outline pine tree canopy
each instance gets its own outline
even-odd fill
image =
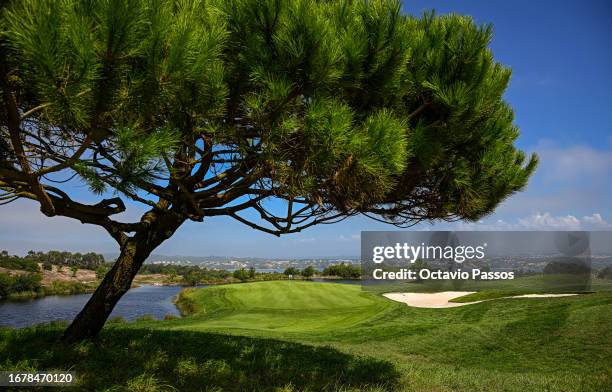
[[[502,97],[512,75],[510,69],[496,62],[488,46],[492,35],[491,26],[479,26],[468,16],[427,14],[417,17],[401,14],[399,2],[382,0],[325,1],[321,0],[22,0],[3,3],[0,24],[0,178],[1,202],[27,198],[39,201],[43,214],[67,216],[106,228],[121,244],[128,234],[147,230],[147,213],[139,222],[123,223],[111,218],[125,209],[124,199],[142,203],[153,213],[168,211],[181,221],[224,215],[271,234],[282,234],[360,214],[407,226],[424,220],[474,220],[489,213],[505,198],[524,187],[536,165],[536,156],[527,157],[513,145],[520,132],[513,123],[513,111]],[[70,195],[72,188],[61,181],[80,178],[101,201],[89,205]]]

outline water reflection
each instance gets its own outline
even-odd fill
[[[58,320],[73,320],[85,304],[92,294],[79,294],[64,296],[49,296],[37,299],[14,301],[6,301],[0,302],[0,326],[23,327],[30,325]],[[145,315],[151,315],[157,319],[161,319],[168,314],[175,315],[180,315],[172,300],[183,288],[179,286],[159,286],[145,285],[128,291],[117,304],[110,317],[122,317],[130,321]]]

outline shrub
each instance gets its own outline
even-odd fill
[[[323,275],[328,276],[332,276],[341,277],[347,279],[358,279],[361,275],[361,271],[360,267],[356,265],[350,264],[340,263],[342,264],[330,265],[323,270]]]
[[[204,311],[200,303],[195,300],[191,294],[193,292],[192,289],[185,289],[180,292],[175,302],[175,303],[181,314],[181,315],[186,316],[196,314]]]
[[[71,266],[70,269],[72,273],[72,277],[76,277],[77,273],[79,269],[77,266]]]
[[[13,277],[13,292],[30,291],[36,291],[40,290],[42,277],[40,274],[36,274],[25,274],[17,275]]]
[[[37,293],[41,288],[42,275],[34,273],[27,274],[23,274],[12,276],[4,273],[0,273],[0,297],[8,297],[6,296],[22,293]]]
[[[203,274],[197,271],[191,271],[189,272],[183,276],[183,283],[186,285],[191,286],[195,286],[199,284],[203,279]]]
[[[300,275],[300,270],[294,267],[287,267],[283,273],[288,276],[291,275]]]
[[[250,277],[249,270],[248,272],[245,268],[241,268],[236,270],[233,272],[233,277],[243,282],[248,280]]]
[[[8,296],[11,292],[12,288],[12,279],[9,275],[4,273],[0,273],[0,297],[4,297]]]
[[[309,266],[302,270],[301,275],[306,278],[308,278],[312,277],[315,273],[316,272],[314,268],[315,267]]]
[[[35,260],[31,260],[25,259],[16,256],[0,255],[0,266],[7,269],[28,271],[29,272],[38,272],[39,268],[38,264]]]
[[[102,267],[99,267],[95,270],[96,274],[96,278],[100,280],[103,279],[107,272],[108,272],[109,268],[105,266],[100,266]]]
[[[136,319],[136,322],[140,322],[153,321],[155,320],[154,316],[149,314],[146,314],[141,316]]]

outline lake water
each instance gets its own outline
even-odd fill
[[[78,294],[63,296],[49,296],[37,299],[0,302],[0,326],[20,327],[57,320],[72,320],[80,311],[92,294]],[[145,315],[151,315],[157,319],[161,319],[168,314],[175,315],[181,315],[172,300],[183,288],[179,286],[161,286],[145,285],[128,291],[121,299],[115,307],[110,318],[120,316],[130,321]]]
[[[92,294],[77,294],[79,295],[55,296],[49,296],[37,299],[10,301],[0,301],[0,326],[21,327],[58,320],[64,320],[71,321],[78,314]],[[145,315],[150,315],[157,319],[162,319],[167,315],[174,315],[179,316],[180,314],[173,302],[174,297],[184,288],[180,286],[161,286],[145,285],[130,290],[124,295],[115,307],[110,317],[111,318],[120,316],[130,321],[134,320]],[[316,278],[312,281],[321,282],[353,284],[360,284],[360,280],[340,280]]]

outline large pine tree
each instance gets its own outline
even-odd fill
[[[46,217],[63,216],[102,227],[118,242],[121,254],[92,297],[64,335],[67,342],[95,336],[149,254],[188,220],[203,221],[212,216],[226,215],[258,230],[279,235],[361,214],[399,225],[411,225],[424,220],[473,220],[491,212],[503,199],[524,187],[537,162],[512,146],[518,135],[511,109],[502,97],[510,78],[511,70],[495,62],[488,46],[492,27],[476,25],[471,18],[459,15],[414,17],[402,15],[397,1],[249,0],[101,0],[17,0],[3,3],[0,24],[0,198],[4,204],[23,197],[37,201]],[[75,177],[87,185],[100,202],[86,203],[75,198],[61,180]],[[113,216],[126,210],[125,200],[143,204],[149,210],[136,222],[122,222]]]

